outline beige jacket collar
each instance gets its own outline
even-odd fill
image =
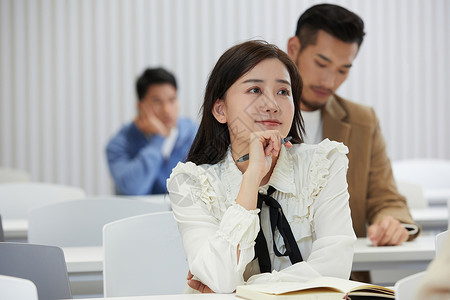
[[[348,146],[349,137],[350,133],[350,125],[346,121],[347,116],[347,112],[341,104],[333,94],[329,99],[326,105],[322,110],[323,130],[323,139],[328,138],[341,142]]]

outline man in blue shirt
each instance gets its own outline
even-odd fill
[[[117,194],[132,195],[161,194],[166,192],[166,181],[173,169],[179,161],[184,161],[186,158],[197,131],[197,125],[188,119],[178,118],[177,84],[174,75],[161,68],[146,69],[138,79],[136,84],[138,99],[138,113],[133,122],[123,127],[109,142],[106,148],[106,154],[110,172],[114,181]]]

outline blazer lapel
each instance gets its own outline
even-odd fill
[[[322,109],[323,131],[323,139],[328,138],[335,141],[342,142],[346,145],[348,145],[350,133],[350,125],[344,121],[347,116],[347,112],[341,105],[338,101],[335,96],[331,96],[324,108]]]

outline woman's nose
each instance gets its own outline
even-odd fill
[[[260,106],[263,111],[268,112],[277,112],[280,110],[278,105],[275,99],[265,94],[262,94],[261,97]]]

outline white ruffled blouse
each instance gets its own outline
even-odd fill
[[[273,272],[260,274],[258,262],[254,258],[254,250],[255,240],[260,228],[258,215],[259,209],[247,210],[236,203],[243,175],[234,162],[230,149],[222,161],[213,165],[196,165],[190,162],[177,164],[168,180],[168,189],[174,214],[178,224],[191,272],[196,278],[216,292],[223,293],[233,292],[237,285],[275,281],[304,281],[319,276],[331,276],[349,279],[353,256],[353,246],[356,239],[353,229],[348,202],[349,196],[347,189],[346,175],[348,166],[347,147],[342,144],[327,139],[316,145],[297,144],[290,148],[282,147],[279,158],[268,183],[258,189],[266,195],[269,186],[273,186],[276,190],[272,196],[279,202],[290,225],[304,261],[292,265],[288,256],[278,257],[274,254],[268,207],[264,203],[261,210],[261,224],[268,246]],[[274,237],[276,245],[282,254],[285,250],[283,239],[277,230]],[[241,251],[238,258],[237,247]]]

